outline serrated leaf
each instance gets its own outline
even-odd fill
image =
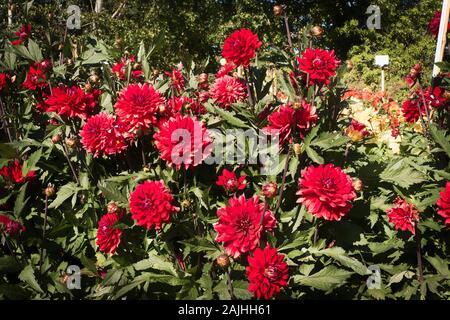
[[[315,288],[323,291],[327,292],[331,291],[340,286],[344,284],[347,279],[354,273],[352,272],[337,268],[337,267],[330,265],[311,275],[295,275],[293,278],[294,283]]]
[[[330,257],[342,264],[342,265],[352,269],[352,270],[361,275],[365,275],[368,274],[368,270],[366,266],[358,260],[347,255],[344,249],[340,247],[333,247],[328,249],[318,250],[315,248],[310,248],[309,250],[312,254],[319,255],[325,255]]]
[[[19,278],[20,280],[25,282],[30,285],[33,289],[41,293],[44,293],[42,289],[40,287],[35,277],[34,272],[34,271],[31,265],[29,265],[25,267],[19,275]]]

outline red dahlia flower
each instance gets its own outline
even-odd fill
[[[180,70],[173,68],[171,72],[165,72],[166,75],[170,78],[173,89],[180,93],[184,90],[185,86],[185,81],[183,76]]]
[[[302,172],[302,177],[299,181],[299,190],[296,194],[300,196],[297,202],[302,203],[311,214],[318,218],[323,218],[326,220],[333,220],[340,221],[343,216],[347,214],[352,207],[351,201],[356,197],[352,184],[352,180],[340,167],[336,167],[332,164],[327,164],[317,166],[319,167],[310,166]]]
[[[254,58],[256,54],[256,50],[260,48],[261,44],[256,34],[253,34],[251,30],[242,28],[242,29],[233,32],[229,37],[225,39],[222,52],[222,56],[228,61],[233,63],[237,66],[241,65],[245,67],[249,66],[250,60]]]
[[[220,220],[213,226],[218,233],[215,239],[218,242],[223,242],[226,253],[234,258],[238,258],[242,254],[252,251],[259,246],[260,239],[265,231],[272,231],[276,225],[276,219],[269,210],[264,211],[264,204],[259,203],[259,197],[256,195],[247,200],[243,194],[238,198],[234,197],[229,200],[229,205],[224,208],[217,209],[217,214]]]
[[[21,184],[36,177],[36,172],[34,171],[29,171],[26,177],[23,177],[22,172],[22,165],[17,159],[12,162],[9,162],[8,165],[4,166],[0,169],[0,174],[3,178],[3,179],[12,184],[14,183],[17,184]]]
[[[441,88],[439,87],[431,88],[433,87],[428,87],[424,92],[424,97],[427,104],[428,105],[432,107],[437,108],[441,107],[448,103],[448,99],[443,95],[445,91]],[[418,95],[421,100],[422,98],[421,94],[419,89],[419,91],[415,93]]]
[[[415,234],[415,225],[418,220],[419,222],[419,213],[417,209],[416,209],[414,205],[407,202],[399,197],[396,197],[395,204],[393,208],[387,210],[387,214],[390,222],[394,224],[396,230],[408,230],[413,234]]]
[[[225,190],[227,192],[236,192],[237,190],[241,190],[245,189],[246,185],[245,181],[246,177],[245,175],[241,175],[238,179],[235,173],[227,170],[227,169],[222,170],[222,174],[218,177],[218,181],[215,183],[219,186],[222,186]]]
[[[426,111],[424,106],[421,102],[420,104],[418,99],[409,99],[405,101],[404,101],[402,105],[402,112],[406,121],[409,123],[415,123],[420,117],[420,115],[424,116]],[[420,114],[419,111],[419,105],[420,107]]]
[[[20,233],[24,232],[26,229],[22,224],[9,218],[8,216],[0,214],[0,234],[4,232],[5,233],[10,236],[13,237]]]
[[[99,247],[99,250],[105,253],[109,253],[114,254],[118,247],[120,243],[120,239],[122,232],[122,230],[113,226],[121,219],[118,215],[114,213],[108,213],[103,215],[99,222],[99,226],[98,226],[96,243]]]
[[[100,113],[88,119],[81,130],[80,135],[82,137],[81,142],[87,151],[94,154],[94,158],[103,154],[108,155],[116,154],[120,153],[127,148],[127,145],[122,131],[123,127],[116,123],[114,116],[104,113]]]
[[[69,87],[65,86],[53,88],[52,93],[45,101],[46,112],[55,112],[62,116],[65,116],[71,118],[78,117],[82,119],[87,119],[93,114],[98,104],[98,99],[102,91],[97,90],[87,93],[77,86]]]
[[[221,67],[215,76],[217,78],[224,77],[222,76],[229,75],[229,73],[236,69],[236,65],[232,62],[227,62],[226,64]]]
[[[440,23],[441,15],[441,11],[439,10],[437,11],[436,11],[433,17],[429,23],[428,27],[428,31],[435,37],[437,37],[439,32]],[[450,22],[448,25],[448,30],[450,30]]]
[[[330,78],[336,75],[336,70],[340,62],[335,56],[334,51],[335,50],[329,51],[318,48],[317,49],[307,48],[298,59],[299,69],[303,72],[309,75],[309,85],[318,84],[323,84],[327,85],[330,84]]]
[[[437,202],[437,207],[438,205],[439,210],[437,210],[437,213],[445,219],[445,223],[446,225],[450,225],[450,182],[447,182],[444,191],[440,192],[440,197]]]
[[[166,223],[170,221],[170,215],[179,211],[179,208],[172,205],[174,198],[164,184],[163,180],[158,181],[146,181],[142,184],[140,184],[136,187],[135,191],[131,193],[130,200],[130,211],[133,219],[136,221],[137,225],[143,226],[148,230],[154,227],[159,231],[162,226],[162,222]]]
[[[0,91],[4,90],[3,89],[7,84],[7,75],[3,73],[0,73]]]
[[[264,131],[268,134],[274,134],[279,133],[280,144],[284,145],[287,141],[292,142],[293,134],[298,135],[300,139],[304,139],[305,136],[314,123],[317,121],[316,108],[303,100],[302,102],[289,103],[285,106],[281,106],[278,110],[274,112],[268,117],[269,125],[264,128]]]
[[[26,39],[31,35],[31,31],[32,27],[30,23],[26,24],[28,25],[23,25],[21,26],[19,31],[15,32],[16,37],[18,37],[19,38],[15,40],[10,43],[15,46],[23,44]]]
[[[227,108],[233,104],[239,101],[243,101],[247,96],[245,87],[241,80],[227,75],[217,78],[212,86],[210,91],[212,97],[219,106],[223,108]]]
[[[154,134],[155,144],[160,152],[160,157],[164,160],[168,162],[169,166],[175,165],[178,170],[183,163],[185,168],[194,167],[200,164],[209,156],[212,151],[212,138],[202,122],[197,121],[196,117],[185,116],[179,115],[162,122],[158,126],[158,132]]]
[[[353,119],[350,125],[346,130],[346,133],[349,138],[354,142],[359,141],[365,137],[369,135],[369,133],[366,129],[365,125]]]
[[[26,88],[33,91],[39,88],[43,88],[48,86],[47,79],[46,74],[45,76],[45,71],[42,67],[38,67],[30,66],[30,68],[26,76],[26,78],[22,85]]]
[[[136,133],[140,130],[146,130],[157,123],[157,117],[160,107],[164,106],[164,99],[159,92],[155,90],[153,86],[148,84],[131,84],[125,88],[119,93],[119,97],[115,105],[115,110],[119,120],[123,123],[128,124],[130,133]]]
[[[246,273],[250,283],[248,290],[254,293],[255,297],[260,298],[269,299],[274,296],[279,294],[281,288],[287,286],[287,282],[289,277],[289,269],[287,265],[284,261],[284,255],[278,254],[276,249],[268,246],[263,249],[257,248],[254,252],[253,257],[248,255],[248,261],[249,265],[246,269]]]
[[[200,115],[206,113],[206,109],[199,101],[189,97],[184,96],[180,97],[172,97],[166,101],[166,110],[161,114],[165,117],[169,117],[174,116],[180,113],[183,114],[187,114],[191,113],[194,115]]]
[[[125,77],[126,68],[127,62],[133,70],[131,72],[131,78],[136,79],[137,79],[141,78],[144,74],[143,70],[138,69],[134,69],[134,64],[135,66],[136,61],[134,56],[130,56],[128,59],[124,57],[122,57],[121,61],[116,63],[112,66],[111,71],[115,74],[117,78],[123,81]]]

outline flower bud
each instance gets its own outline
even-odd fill
[[[225,269],[226,268],[230,265],[230,260],[227,254],[221,254],[216,260],[217,265],[220,267]]]
[[[119,37],[120,38],[116,38],[114,45],[117,47],[121,47],[123,43],[123,39]]]
[[[282,16],[284,13],[283,6],[281,5],[275,5],[273,8],[273,12],[275,16]]]
[[[318,38],[322,37],[323,33],[324,33],[324,29],[322,27],[318,26],[314,26],[310,31],[311,35],[313,35],[313,36]]]
[[[77,142],[78,141],[74,138],[66,138],[65,141],[66,145],[70,148],[74,148]]]
[[[352,60],[347,60],[346,62],[347,68],[348,70],[352,70],[354,66]]]
[[[201,73],[199,76],[198,82],[201,84],[209,82],[208,81],[208,74],[204,73]]]
[[[50,182],[44,192],[47,197],[51,197],[55,194],[55,190],[53,185]]]
[[[302,151],[302,147],[301,144],[297,143],[296,142],[293,146],[294,153],[297,155],[300,155]]]
[[[358,192],[362,190],[363,186],[363,184],[361,180],[357,178],[352,181],[352,185],[354,189],[354,190]]]
[[[99,80],[99,79],[98,75],[94,74],[92,74],[91,76],[90,74],[89,81],[93,83],[97,83]]]
[[[190,201],[188,199],[184,199],[181,204],[184,209],[188,209],[190,206]]]
[[[52,143],[56,144],[60,142],[61,140],[61,136],[60,134],[56,134],[54,135],[53,135],[51,139]]]
[[[92,90],[92,85],[90,83],[86,83],[84,86],[85,91],[88,92]]]
[[[276,196],[278,188],[278,185],[274,182],[267,182],[263,187],[263,193],[266,198],[272,198]]]
[[[107,209],[107,213],[116,213],[119,209],[119,208],[116,202],[110,202],[109,204],[108,202]]]

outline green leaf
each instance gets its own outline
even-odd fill
[[[15,201],[14,210],[14,214],[16,218],[20,217],[23,210],[29,199],[28,197],[25,201],[25,199],[26,191],[28,183],[28,182],[21,186],[21,187],[18,195]]]
[[[217,107],[209,103],[205,103],[205,107],[208,111],[212,113],[217,114],[224,120],[228,122],[231,125],[236,127],[245,128],[249,128],[249,127],[245,122],[240,119],[236,117],[230,112]]]
[[[72,182],[70,182],[59,189],[57,193],[57,196],[49,206],[48,208],[50,209],[57,208],[69,198],[78,192],[78,188],[76,184]]]
[[[31,154],[29,158],[24,162],[22,169],[22,176],[25,177],[30,171],[38,169],[36,166],[37,163],[40,159],[42,155],[42,148]]]
[[[345,281],[354,273],[352,272],[337,268],[337,267],[331,265],[326,267],[325,267],[318,272],[308,276],[302,275],[295,275],[293,278],[294,283],[315,288],[327,292],[331,291],[345,283]]]
[[[34,273],[34,271],[31,265],[27,265],[19,275],[19,279],[22,281],[26,282],[28,284],[35,290],[43,294],[44,293],[43,291],[36,280]]]
[[[21,266],[18,262],[15,257],[9,255],[5,255],[5,256],[0,257],[0,274],[12,273],[16,273],[23,269],[22,268]]]
[[[357,273],[361,275],[367,275],[368,271],[367,267],[362,263],[356,259],[348,256],[343,248],[339,247],[335,247],[321,250],[317,250],[317,249],[313,247],[308,250],[313,254],[318,255],[325,255],[330,257],[342,264],[344,266],[350,268]]]
[[[149,258],[147,259],[142,260],[138,262],[133,265],[135,269],[139,271],[146,270],[150,268],[158,270],[167,272],[177,277],[179,275],[178,274],[172,263],[152,254],[149,254]]]
[[[35,42],[31,39],[29,39],[28,42],[28,50],[33,61],[41,61],[43,60],[43,56],[41,50],[36,42]]]
[[[438,143],[441,147],[447,154],[450,158],[450,144],[443,130],[438,128],[437,126],[431,123],[429,128],[431,134],[436,143]]]
[[[306,153],[310,159],[314,162],[318,164],[323,164],[324,162],[323,156],[322,158],[316,151],[311,148],[307,146],[305,149]]]
[[[436,270],[439,274],[448,277],[450,277],[449,265],[447,261],[440,258],[441,257],[435,256],[433,257],[429,256],[425,256],[425,258]]]

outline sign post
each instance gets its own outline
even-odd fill
[[[385,90],[385,71],[384,67],[388,65],[389,65],[389,56],[387,55],[376,55],[375,58],[375,64],[380,67],[381,67],[381,91],[384,92]]]

